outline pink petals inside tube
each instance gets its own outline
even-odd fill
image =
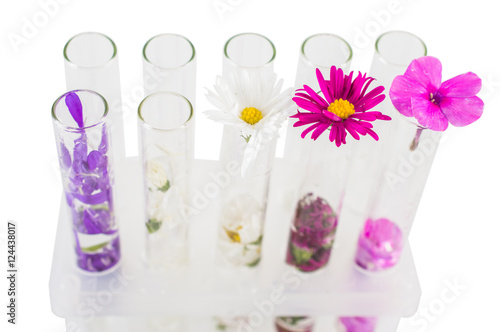
[[[369,218],[366,222],[358,240],[358,245],[355,260],[357,265],[362,268],[369,271],[381,271],[392,267],[398,262],[403,246],[402,239],[403,239],[401,230],[396,224],[385,218],[374,220]]]

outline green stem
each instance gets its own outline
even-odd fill
[[[109,244],[109,241],[102,243],[93,246],[82,248],[81,249],[82,252],[89,253],[93,253]]]
[[[240,135],[244,140],[245,138],[246,143],[248,143],[251,137],[251,135],[247,136]]]

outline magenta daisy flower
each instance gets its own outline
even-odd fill
[[[380,85],[367,93],[370,83],[376,79],[358,73],[357,77],[353,80],[353,72],[345,76],[342,69],[332,66],[330,72],[330,80],[325,80],[320,70],[316,70],[317,78],[322,93],[322,97],[308,86],[304,84],[304,89],[298,89],[293,100],[300,108],[308,112],[300,112],[290,117],[299,119],[294,123],[294,127],[309,125],[301,134],[302,139],[310,132],[312,132],[311,139],[316,140],[326,129],[330,130],[329,137],[330,141],[335,142],[338,147],[342,144],[346,144],[347,131],[356,140],[367,134],[378,140],[378,135],[372,130],[373,126],[370,122],[377,120],[391,120],[390,117],[376,111],[366,112],[383,101],[386,96],[382,94],[385,88]]]
[[[483,101],[475,95],[481,90],[481,80],[476,74],[469,72],[455,77],[441,83],[442,65],[438,59],[430,56],[425,56],[412,61],[404,74],[396,77],[393,81],[389,92],[392,103],[401,114],[407,117],[414,117],[421,126],[437,131],[443,131],[447,129],[449,123],[458,127],[466,126],[479,119],[482,114],[484,105]]]

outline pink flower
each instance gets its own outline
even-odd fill
[[[392,83],[389,94],[394,106],[403,116],[415,118],[421,126],[437,131],[443,131],[447,129],[449,123],[458,127],[469,125],[481,117],[484,105],[483,101],[475,95],[481,90],[481,79],[474,73],[470,72],[457,76],[441,83],[442,67],[441,62],[436,58],[429,56],[425,56],[411,62],[404,75],[397,76]]]
[[[311,138],[315,140],[329,128],[329,140],[339,146],[346,143],[347,131],[354,139],[359,140],[359,135],[363,136],[367,134],[378,140],[377,134],[372,130],[373,126],[370,122],[377,120],[391,120],[391,118],[379,112],[367,111],[382,102],[386,96],[382,94],[384,87],[380,86],[367,93],[370,83],[375,79],[359,73],[353,81],[353,72],[345,76],[342,69],[331,66],[330,81],[325,80],[319,69],[316,70],[317,78],[323,96],[319,95],[307,85],[297,91],[293,99],[298,106],[308,112],[300,112],[290,117],[299,119],[293,127],[309,125],[301,134],[302,139],[312,130]]]
[[[340,317],[339,319],[342,324],[345,328],[347,332],[373,332],[375,329],[377,321],[377,317]]]
[[[369,218],[365,223],[364,227],[359,236],[357,250],[355,260],[357,265],[369,271],[379,271],[390,268],[398,263],[403,247],[403,237],[402,232],[398,225],[385,218],[376,219],[376,220]]]

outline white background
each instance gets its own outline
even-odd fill
[[[142,81],[141,49],[147,40],[158,33],[173,32],[187,36],[196,46],[198,66],[197,157],[212,158],[217,151],[221,128],[203,119],[201,112],[209,107],[203,96],[203,87],[211,87],[221,68],[223,43],[232,35],[242,32],[258,32],[270,38],[278,49],[274,68],[288,86],[293,85],[300,43],[310,34],[328,32],[343,36],[356,49],[351,70],[369,71],[375,38],[383,31],[399,29],[413,32],[426,42],[430,54],[442,59],[444,79],[472,70],[484,79],[481,93],[486,105],[483,117],[467,128],[449,128],[438,151],[411,235],[411,242],[423,291],[420,309],[413,320],[403,320],[398,331],[498,331],[500,287],[498,263],[500,225],[499,221],[500,152],[497,125],[500,119],[500,67],[500,26],[498,12],[489,0],[461,1],[412,0],[320,1],[220,0],[231,7],[223,13],[215,11],[216,0],[140,1],[120,1],[68,0],[52,9],[52,16],[44,22],[41,4],[36,0],[2,1],[0,5],[1,38],[0,85],[1,107],[0,124],[0,189],[1,251],[5,252],[6,220],[15,220],[19,225],[19,324],[7,331],[64,331],[64,321],[51,313],[48,284],[61,190],[50,113],[52,102],[65,91],[62,49],[67,40],[81,31],[98,31],[110,36],[118,46],[123,95],[128,96]],[[135,113],[126,113],[128,145],[132,152],[135,142]],[[452,301],[442,302],[441,297],[449,282],[463,285]],[[22,33],[23,26],[34,20],[38,16],[38,28],[29,35]],[[0,284],[0,305],[7,302],[5,277]],[[21,45],[13,46],[9,39],[14,34],[25,39]],[[1,331],[6,325],[5,309],[0,309]],[[140,100],[135,96],[128,104],[135,110]],[[5,270],[6,254],[2,253],[0,266]],[[379,15],[391,8],[393,13]]]

